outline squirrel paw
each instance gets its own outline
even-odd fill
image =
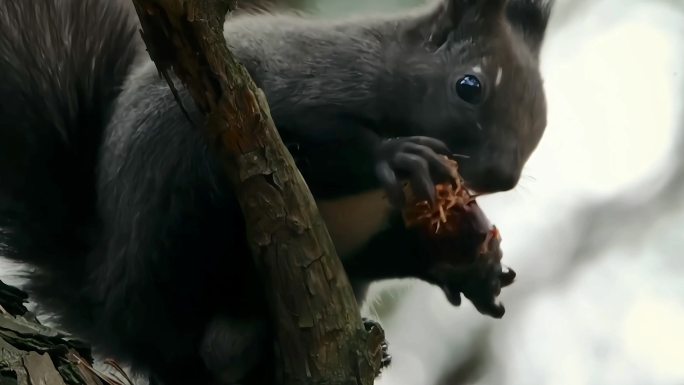
[[[362,320],[364,324],[366,331],[370,333],[377,329],[382,333],[383,342],[380,344],[382,356],[380,362],[380,366],[379,370],[386,368],[391,364],[392,357],[389,353],[387,340],[384,337],[384,331],[381,326],[377,321],[363,317]]]
[[[376,151],[376,163],[375,168],[376,174],[381,184],[387,193],[391,203],[397,207],[403,207],[405,200],[402,179],[408,179],[414,192],[419,198],[435,202],[435,185],[452,179],[452,170],[444,161],[444,156],[451,153],[446,145],[441,140],[423,136],[413,136],[411,137],[402,137],[384,140],[378,147]]]

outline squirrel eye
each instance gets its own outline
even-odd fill
[[[465,75],[459,79],[456,83],[456,92],[460,98],[467,102],[471,104],[477,104],[481,102],[482,98],[482,87],[481,83],[478,78],[472,75]]]

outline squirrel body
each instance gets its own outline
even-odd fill
[[[0,180],[0,251],[7,257],[32,266],[28,288],[41,307],[54,314],[61,326],[92,343],[100,352],[131,364],[161,384],[209,383],[216,376],[228,384],[259,372],[272,339],[261,285],[249,255],[241,211],[220,165],[199,131],[189,122],[137,38],[135,15],[121,3],[102,0],[0,0]],[[470,188],[483,193],[513,189],[523,166],[543,134],[546,114],[538,57],[550,9],[542,0],[443,0],[417,10],[380,17],[366,17],[331,22],[284,15],[245,15],[228,17],[224,31],[228,45],[267,96],[273,119],[313,194],[360,301],[369,282],[383,278],[416,277],[440,285],[423,264],[419,242],[406,231],[398,209],[402,201],[400,181],[406,179],[429,200],[436,182],[449,177],[440,155],[462,154],[461,170]],[[174,77],[183,104],[193,121],[203,121],[187,92]]]

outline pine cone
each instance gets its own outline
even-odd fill
[[[512,269],[505,268],[501,265],[502,253],[500,247],[501,237],[497,228],[491,224],[477,203],[475,196],[468,191],[458,171],[458,165],[455,161],[447,159],[453,169],[454,181],[436,185],[436,203],[432,207],[429,202],[416,199],[409,185],[406,192],[407,202],[403,215],[406,226],[419,232],[421,240],[425,243],[426,253],[431,260],[429,274],[442,288],[453,305],[460,305],[461,293],[473,303],[479,312],[497,318],[503,317],[505,310],[502,304],[496,302],[496,297],[501,293],[501,288],[512,284],[516,274]]]

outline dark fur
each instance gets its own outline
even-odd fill
[[[211,377],[204,364],[230,378],[225,369],[243,368],[257,345],[249,336],[269,342],[264,300],[246,248],[241,214],[222,170],[198,131],[192,128],[152,64],[141,53],[130,9],[110,0],[0,0],[0,245],[5,256],[34,266],[29,288],[43,308],[58,315],[59,322],[106,353],[129,362],[167,384],[202,383]],[[445,17],[441,7],[432,6],[412,13],[339,22],[308,21],[292,16],[241,16],[227,20],[226,41],[267,95],[274,119],[318,202],[350,196],[383,187],[374,171],[382,138],[419,135],[438,137],[454,151],[471,156],[461,164],[471,187],[488,192],[509,189],[517,183],[524,162],[536,146],[545,125],[545,107],[537,59],[548,12],[532,0],[509,3],[507,17],[474,12],[466,5],[445,33],[435,33],[436,21]],[[418,245],[405,232],[397,213],[392,213],[375,235],[359,249],[342,258],[358,293],[368,281],[390,277],[415,276],[429,280]],[[454,76],[480,64],[490,92],[487,102],[475,109],[452,99],[445,91]],[[183,103],[196,121],[201,121],[191,99],[180,87]],[[492,87],[498,66],[504,69],[504,79],[496,92]],[[428,43],[429,36],[443,36],[444,41]]]
[[[79,309],[82,300],[79,285],[87,271],[84,260],[99,232],[96,210],[96,165],[103,129],[111,116],[113,104],[118,96],[139,52],[135,25],[128,9],[115,3],[102,1],[13,1],[1,0],[0,5],[0,165],[0,245],[2,254],[41,267],[34,274],[32,283],[36,292],[51,294],[42,298],[49,303],[55,298],[59,307],[65,300],[75,309]]]

